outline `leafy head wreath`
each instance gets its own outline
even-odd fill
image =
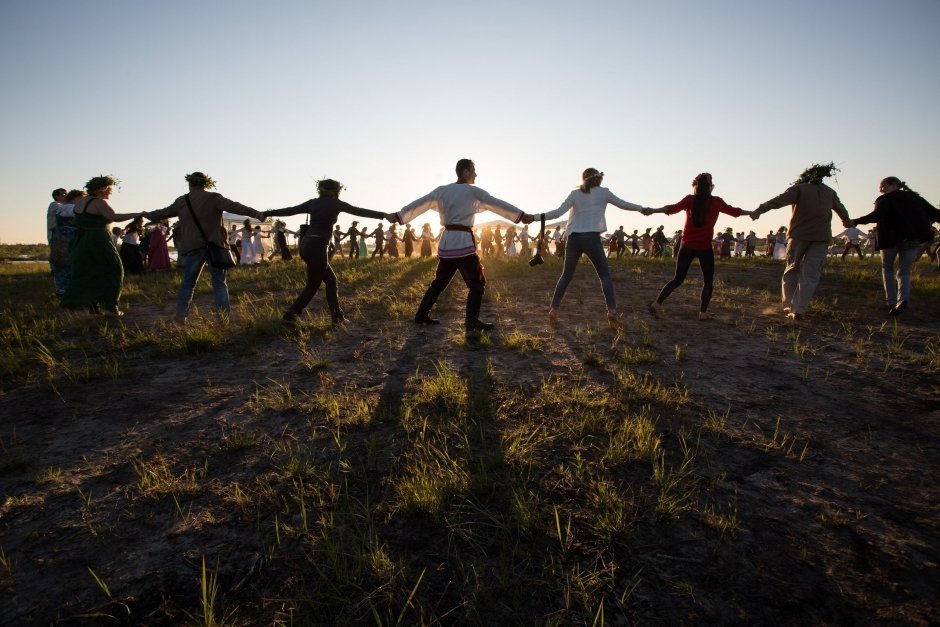
[[[794,185],[803,184],[820,184],[826,178],[831,176],[840,171],[832,161],[827,164],[815,164],[805,169],[798,179],[793,183]]]
[[[185,175],[185,180],[189,185],[203,189],[214,189],[217,183],[209,176],[199,171]]]
[[[91,179],[85,184],[85,188],[89,195],[93,195],[100,190],[110,186],[120,186],[120,180],[110,175],[99,175]]]
[[[325,178],[320,180],[316,183],[318,194],[321,196],[325,196],[338,197],[341,191],[346,188],[338,181],[331,179]]]

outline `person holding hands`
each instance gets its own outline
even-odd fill
[[[474,162],[469,159],[460,159],[456,165],[457,182],[439,186],[428,194],[410,203],[397,212],[388,214],[386,218],[392,223],[407,224],[430,209],[438,211],[444,229],[439,243],[438,252],[439,261],[434,279],[423,296],[414,319],[417,324],[439,324],[439,319],[430,317],[430,312],[440,294],[445,290],[455,274],[459,272],[468,288],[466,306],[465,327],[468,332],[491,329],[494,325],[479,319],[486,282],[473,233],[475,214],[485,211],[491,211],[515,223],[531,223],[532,217],[509,203],[494,197],[482,189],[474,185],[477,175]]]
[[[714,188],[711,174],[706,172],[697,175],[692,182],[693,193],[684,197],[679,203],[656,209],[647,209],[642,212],[646,215],[657,213],[675,214],[681,211],[686,211],[686,218],[680,242],[674,278],[663,287],[656,300],[648,306],[651,316],[658,317],[662,315],[662,304],[671,293],[684,282],[693,260],[698,259],[703,276],[703,286],[700,297],[699,320],[709,320],[707,309],[712,295],[715,265],[714,253],[711,243],[712,234],[720,213],[724,213],[733,217],[752,214],[750,212],[728,205],[722,198],[711,195]]]
[[[586,168],[582,174],[582,184],[571,192],[557,209],[541,214],[535,214],[534,219],[552,220],[570,212],[566,235],[563,271],[556,284],[548,314],[549,323],[555,326],[558,322],[558,309],[582,255],[586,255],[593,265],[601,284],[606,304],[608,323],[618,327],[620,323],[617,313],[614,287],[601,236],[607,229],[605,214],[607,205],[611,204],[625,210],[642,211],[642,206],[622,200],[605,187],[600,187],[605,174],[594,168]]]

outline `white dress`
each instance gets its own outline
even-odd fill
[[[778,237],[774,247],[773,258],[779,260],[786,260],[786,244],[783,238]]]
[[[265,254],[265,250],[260,231],[255,231],[252,240],[254,259],[253,263],[260,263],[264,260]]]
[[[256,263],[255,259],[254,248],[252,242],[252,238],[251,231],[243,228],[241,231],[241,240],[242,244],[241,249],[240,265],[250,265]]]
[[[516,244],[518,237],[512,234],[509,245],[507,249],[507,256],[512,257],[517,257],[519,254],[518,249]]]

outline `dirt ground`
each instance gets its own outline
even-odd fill
[[[368,283],[343,289],[351,323],[332,330],[324,321],[318,294],[308,346],[327,366],[304,369],[295,331],[234,337],[226,346],[182,356],[150,351],[114,357],[123,364],[116,380],[68,386],[5,385],[0,393],[0,436],[8,462],[0,475],[0,550],[0,624],[180,624],[197,614],[201,555],[219,575],[220,601],[240,624],[289,624],[287,595],[303,577],[304,551],[267,553],[275,507],[247,511],[231,506],[228,485],[259,486],[280,468],[270,451],[292,439],[322,442],[317,462],[338,472],[340,461],[327,429],[312,432],[296,401],[281,411],[255,409],[257,391],[287,380],[297,392],[325,384],[369,405],[370,423],[348,427],[351,464],[364,459],[367,441],[389,449],[368,470],[377,487],[395,467],[394,442],[401,427],[385,410],[400,404],[411,377],[448,362],[466,379],[490,387],[494,411],[503,416],[553,376],[601,392],[619,385],[612,365],[625,347],[646,347],[656,358],[630,368],[689,391],[688,402],[672,408],[662,403],[657,427],[672,464],[678,464],[679,435],[697,434],[708,417],[727,416],[723,424],[701,436],[694,470],[686,477],[695,506],[673,519],[654,519],[640,506],[630,537],[609,550],[619,565],[607,587],[621,592],[605,615],[609,624],[938,624],[940,618],[940,388],[936,350],[940,349],[937,293],[916,300],[895,327],[878,308],[878,282],[840,277],[838,260],[829,264],[808,322],[787,323],[774,302],[781,266],[721,264],[710,322],[697,321],[698,268],[667,302],[664,317],[652,320],[645,307],[672,273],[670,264],[615,262],[615,279],[625,326],[621,337],[605,325],[602,295],[588,266],[581,267],[564,301],[559,327],[546,325],[546,307],[559,267],[556,262],[534,269],[493,264],[483,315],[499,323],[487,341],[466,343],[462,331],[463,286],[455,281],[437,309],[443,324],[419,328]],[[553,614],[563,602],[525,579],[504,586],[503,612],[467,612],[458,586],[474,558],[448,559],[462,550],[433,524],[390,513],[378,522],[378,532],[395,553],[432,566],[416,598],[433,611],[407,617],[404,622],[485,623],[494,616],[511,617],[525,624],[581,623],[575,614]],[[141,497],[135,464],[159,455],[173,458],[174,468],[205,472],[199,492],[182,500]],[[168,304],[132,306],[123,325],[162,329],[172,309]],[[423,287],[431,267],[417,266],[395,276],[399,293]],[[261,443],[240,453],[219,452],[226,439],[243,432],[261,433]],[[706,504],[736,520],[731,530],[718,534],[701,523]],[[537,338],[540,347],[526,352],[505,348],[513,331]],[[648,479],[649,465],[623,468],[623,481]],[[573,453],[548,446],[544,454],[565,463]],[[551,540],[549,533],[525,545],[534,550]],[[560,417],[546,413],[545,425],[558,428]],[[323,614],[307,623],[331,623],[339,619]],[[934,277],[938,269],[926,265],[918,271]]]

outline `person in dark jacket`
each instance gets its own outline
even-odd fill
[[[340,213],[349,213],[360,217],[380,219],[385,218],[385,213],[356,207],[342,201],[338,197],[343,187],[337,180],[324,179],[317,182],[318,197],[307,201],[297,206],[263,212],[264,216],[288,216],[303,213],[309,213],[309,225],[300,244],[300,255],[307,265],[307,283],[293,303],[284,314],[283,319],[286,324],[293,324],[313,298],[321,283],[326,284],[326,298],[331,314],[333,323],[341,323],[346,321],[345,315],[338,302],[338,295],[336,275],[330,265],[327,249],[332,235],[333,227]]]
[[[902,180],[892,176],[882,180],[878,190],[883,194],[876,199],[874,212],[851,221],[853,226],[876,222],[878,235],[876,249],[881,252],[883,282],[889,315],[897,316],[907,308],[910,296],[910,272],[913,264],[923,251],[924,245],[932,239],[931,222],[940,222],[940,211],[908,187]],[[898,263],[895,271],[895,259]]]

